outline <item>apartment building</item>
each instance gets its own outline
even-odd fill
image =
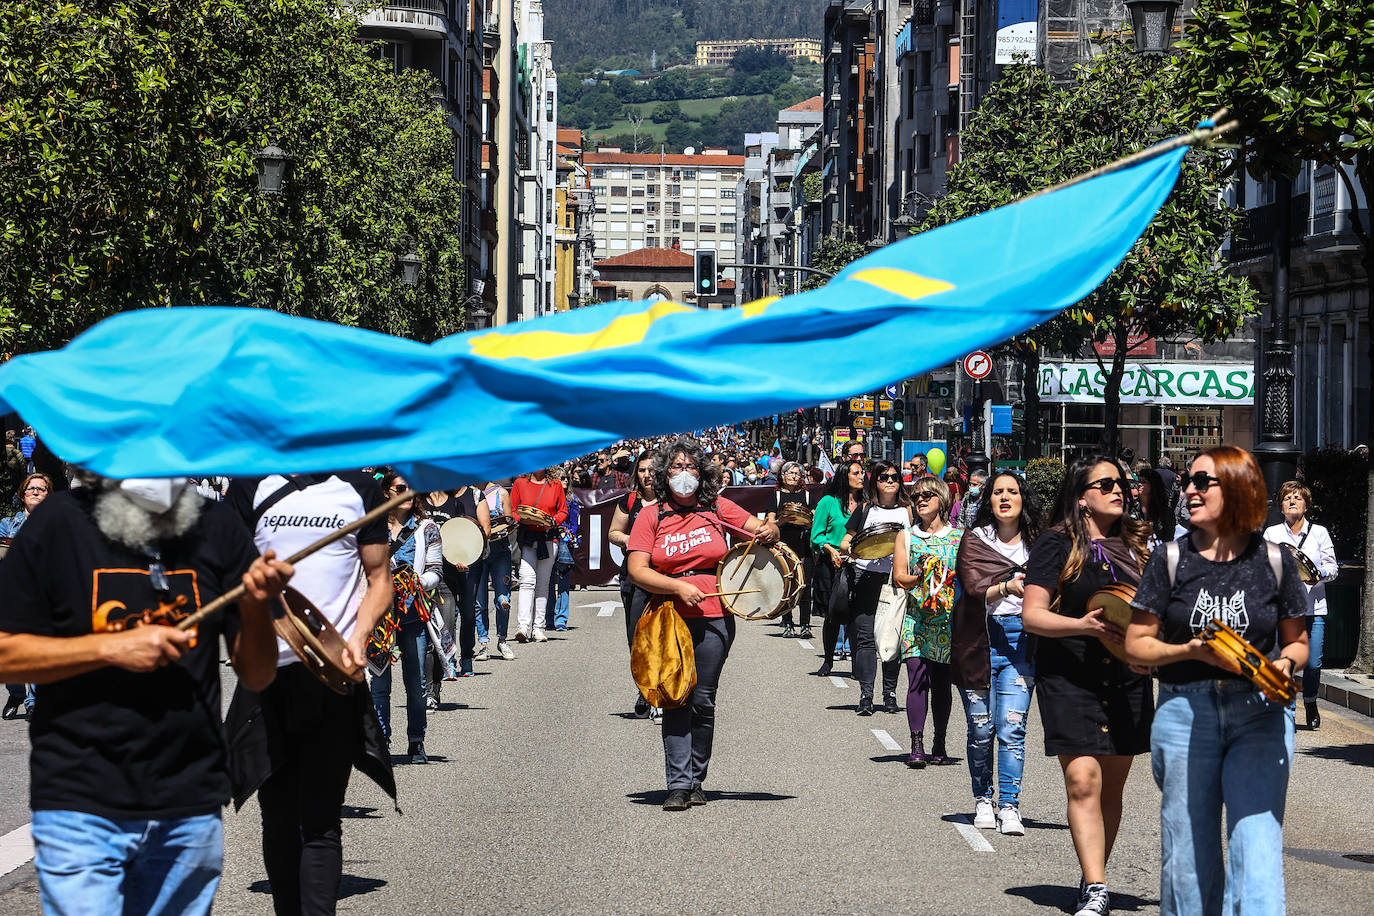
[[[519,33],[516,60],[519,85],[518,92],[526,105],[526,119],[516,139],[521,148],[516,220],[520,242],[517,251],[518,288],[513,306],[515,320],[525,320],[554,311],[556,210],[557,81],[552,61],[552,42],[543,39],[544,16],[541,0],[516,0],[514,13]]]
[[[556,311],[579,307],[591,300],[595,250],[595,236],[592,230],[594,203],[589,182],[589,174],[583,161],[582,132],[576,129],[559,127],[556,151],[558,181],[555,193],[556,221],[555,244],[555,290],[553,304]]]
[[[705,40],[697,41],[695,63],[696,67],[708,67],[729,66],[738,52],[747,47],[758,47],[776,51],[789,59],[819,62],[821,58],[821,42],[812,38],[781,38],[777,39]]]
[[[738,197],[746,158],[729,154],[725,149],[707,148],[702,154],[629,154],[613,148],[601,148],[583,155],[594,200],[593,232],[598,256],[609,257],[643,248],[663,248],[690,251],[705,247],[733,253],[740,205]]]

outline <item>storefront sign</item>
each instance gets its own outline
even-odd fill
[[[1240,364],[1205,364],[1185,362],[1160,363],[1127,363],[1121,387],[1121,403],[1126,404],[1180,405],[1254,405],[1255,373],[1252,366]],[[1042,363],[1038,378],[1038,390],[1041,401],[1056,403],[1102,403],[1106,375],[1095,362]]]
[[[1010,64],[1019,62],[1035,64],[1037,57],[1037,0],[998,0],[998,25],[995,38],[995,64]]]

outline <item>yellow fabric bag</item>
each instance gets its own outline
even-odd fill
[[[663,597],[652,600],[636,625],[631,653],[632,676],[644,699],[652,705],[662,708],[676,708],[685,704],[697,682],[692,636],[684,621],[676,610],[671,598]]]

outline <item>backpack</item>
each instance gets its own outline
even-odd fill
[[[1276,587],[1281,588],[1283,579],[1282,548],[1277,544],[1264,540],[1268,561],[1276,581]],[[1181,554],[1181,549],[1178,541],[1170,541],[1165,545],[1166,563],[1169,584],[1172,588],[1175,584],[1177,570]]]

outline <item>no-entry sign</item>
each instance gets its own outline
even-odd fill
[[[972,353],[965,357],[963,361],[963,367],[968,376],[973,379],[978,380],[985,378],[992,372],[992,361],[990,356],[987,352],[979,350]]]

